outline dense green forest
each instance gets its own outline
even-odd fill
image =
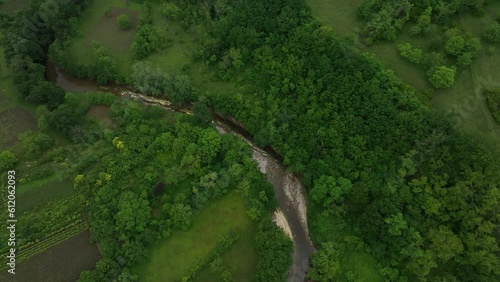
[[[338,38],[310,17],[308,10],[302,1],[265,1],[249,6],[243,1],[234,1],[231,9],[214,22],[210,36],[204,43],[204,57],[215,65],[225,60],[233,50],[241,52],[243,64],[249,66],[244,79],[253,82],[244,95],[245,99],[218,93],[210,99],[217,109],[233,115],[245,125],[262,145],[271,144],[282,154],[288,167],[302,175],[310,195],[309,224],[318,252],[312,259],[311,279],[326,282],[336,276],[339,254],[328,249],[335,247],[342,235],[332,239],[331,234],[354,235],[367,242],[369,251],[380,261],[379,272],[390,281],[425,279],[472,281],[497,281],[499,276],[498,190],[499,176],[498,156],[475,138],[458,133],[446,116],[424,106],[417,98],[417,94],[369,55],[358,52],[348,41]]]
[[[312,17],[310,10],[304,0],[231,0],[135,1],[144,2],[134,41],[132,74],[122,73],[109,50],[97,43],[93,44],[92,57],[85,66],[72,59],[68,49],[78,32],[78,17],[91,1],[60,2],[58,11],[48,18],[42,8],[54,1],[38,0],[14,17],[2,13],[1,22],[5,32],[2,42],[18,93],[26,101],[39,105],[39,124],[42,129],[54,129],[74,143],[92,142],[103,153],[82,159],[70,174],[74,177],[76,191],[84,200],[93,240],[98,241],[103,257],[93,271],[83,272],[79,281],[134,281],[131,265],[147,260],[146,246],[176,230],[189,228],[194,213],[234,188],[243,189],[249,214],[260,225],[256,240],[258,281],[283,281],[290,262],[290,243],[279,229],[269,223],[268,212],[275,208],[272,189],[259,172],[248,148],[234,136],[218,135],[210,125],[210,109],[233,117],[244,125],[259,146],[272,146],[283,158],[284,164],[300,177],[308,193],[308,220],[310,236],[317,250],[311,257],[308,277],[314,281],[356,280],[358,274],[343,259],[355,244],[374,257],[376,272],[384,281],[500,281],[500,154],[479,137],[461,132],[452,125],[451,117],[426,105],[422,95],[385,68],[374,55],[361,52],[351,39],[339,37]],[[366,22],[363,31],[366,44],[395,39],[407,23],[414,37],[430,33],[444,36],[429,53],[404,43],[398,47],[401,56],[424,67],[429,80],[435,88],[451,87],[456,69],[470,64],[481,46],[480,40],[453,28],[438,29],[462,11],[482,14],[484,1],[388,1],[364,0],[358,10],[358,16]],[[48,55],[69,74],[101,83],[116,82],[128,85],[150,95],[169,98],[177,106],[193,104],[194,116],[177,116],[171,121],[162,110],[119,101],[113,97],[97,103],[109,105],[115,128],[93,129],[81,119],[92,102],[85,102],[45,80],[44,71]],[[168,38],[155,26],[152,5],[161,5],[163,17],[179,22],[184,31],[199,35],[191,63],[207,65],[214,80],[220,82],[237,82],[244,86],[235,91],[220,91],[195,87],[187,74],[168,73],[143,60],[168,45]],[[490,90],[487,103],[498,120],[498,90]],[[482,40],[497,43],[498,25],[486,29]],[[194,187],[178,193],[164,192],[187,179]],[[16,160],[8,153],[2,153],[2,166],[9,167]],[[185,279],[190,280],[201,269],[200,265]]]

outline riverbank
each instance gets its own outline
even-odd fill
[[[273,184],[277,201],[286,221],[290,227],[294,248],[293,263],[289,273],[288,281],[293,282],[305,280],[309,262],[309,257],[315,250],[309,237],[307,222],[307,205],[305,192],[298,177],[290,173],[282,164],[282,157],[270,146],[263,149],[254,144],[251,136],[242,125],[231,117],[225,117],[214,111],[213,120],[220,134],[234,134],[249,144],[253,151],[253,158],[259,164],[259,168],[266,176],[267,180]],[[187,114],[192,114],[190,107],[182,108],[173,107],[170,101],[148,96],[133,92],[131,88],[119,85],[99,86],[91,81],[73,78],[65,74],[53,64],[47,64],[47,78],[68,92],[95,92],[99,91],[110,92],[118,96],[135,100],[148,105],[156,105],[170,111],[175,111]]]

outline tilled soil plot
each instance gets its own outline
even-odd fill
[[[28,130],[35,130],[37,127],[37,123],[36,119],[32,116],[30,112],[18,107],[18,108],[9,109],[4,111],[0,113],[0,149],[7,149],[12,146],[16,144],[18,140],[17,136],[22,133]]]
[[[14,275],[7,272],[7,269],[0,274],[0,281],[17,282],[32,282],[36,281],[45,282],[70,282],[77,281],[81,272],[85,270],[90,270],[95,268],[95,264],[100,260],[101,255],[96,245],[90,243],[89,238],[90,234],[87,230],[78,235],[65,241],[49,249],[42,253],[38,254],[16,266]]]

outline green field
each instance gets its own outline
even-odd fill
[[[71,181],[60,180],[56,177],[49,178],[36,181],[23,185],[18,186],[17,190],[19,199],[17,207],[19,213],[32,210],[36,207],[40,207],[49,202],[58,199],[68,197],[74,194],[73,185]]]
[[[255,238],[255,228],[248,228],[246,232],[241,234],[239,239],[233,246],[230,251],[229,251],[222,256],[224,267],[233,275],[234,281],[243,282],[250,282],[255,281],[255,275],[257,259],[253,245]],[[220,272],[212,273],[208,267],[200,272],[193,282],[220,281]]]
[[[255,226],[247,216],[243,200],[237,193],[230,193],[222,199],[214,202],[197,216],[194,223],[189,230],[176,232],[169,238],[156,243],[151,249],[150,259],[146,264],[138,266],[133,270],[140,275],[142,281],[180,281],[185,274],[201,260],[205,259],[212,254],[220,237],[232,231],[238,231],[241,236],[238,242],[234,245],[232,250],[225,254],[224,259],[227,266],[237,281],[243,281],[247,278],[253,277],[256,265],[256,254],[253,247],[253,241]],[[204,277],[200,277],[201,281],[211,281]],[[200,275],[209,275],[209,272],[201,272]]]
[[[91,56],[91,45],[93,41],[97,41],[107,47],[118,61],[120,70],[124,73],[130,72],[132,63],[130,44],[134,41],[136,27],[141,9],[141,5],[130,1],[128,5],[123,0],[106,0],[104,1],[93,1],[90,7],[86,10],[81,18],[80,31],[80,36],[73,40],[72,45],[69,51],[78,62],[86,62]],[[120,30],[117,24],[116,17],[122,14],[126,14],[130,16],[132,23],[132,27],[126,31]]]
[[[362,26],[362,22],[357,19],[355,9],[363,0],[308,0],[307,2],[310,7],[313,14],[325,25],[333,29],[334,32],[342,37],[354,32]]]

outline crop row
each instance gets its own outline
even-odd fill
[[[60,230],[56,233],[40,241],[35,242],[31,242],[20,249],[16,254],[16,262],[17,264],[32,257],[33,256],[43,252],[51,247],[56,245],[79,234],[83,231],[88,229],[88,225],[86,221],[82,221],[77,224],[71,224],[66,228]],[[3,262],[0,266],[0,272],[8,268],[6,258],[6,254],[1,257]]]
[[[80,233],[88,228],[87,222],[85,220],[79,224],[71,227],[53,235],[45,239],[34,244],[31,244],[20,249],[19,253],[19,257],[30,255],[28,256],[32,256],[34,252],[35,253],[39,253],[41,248],[45,247],[45,249],[58,243],[65,240],[70,238]]]

